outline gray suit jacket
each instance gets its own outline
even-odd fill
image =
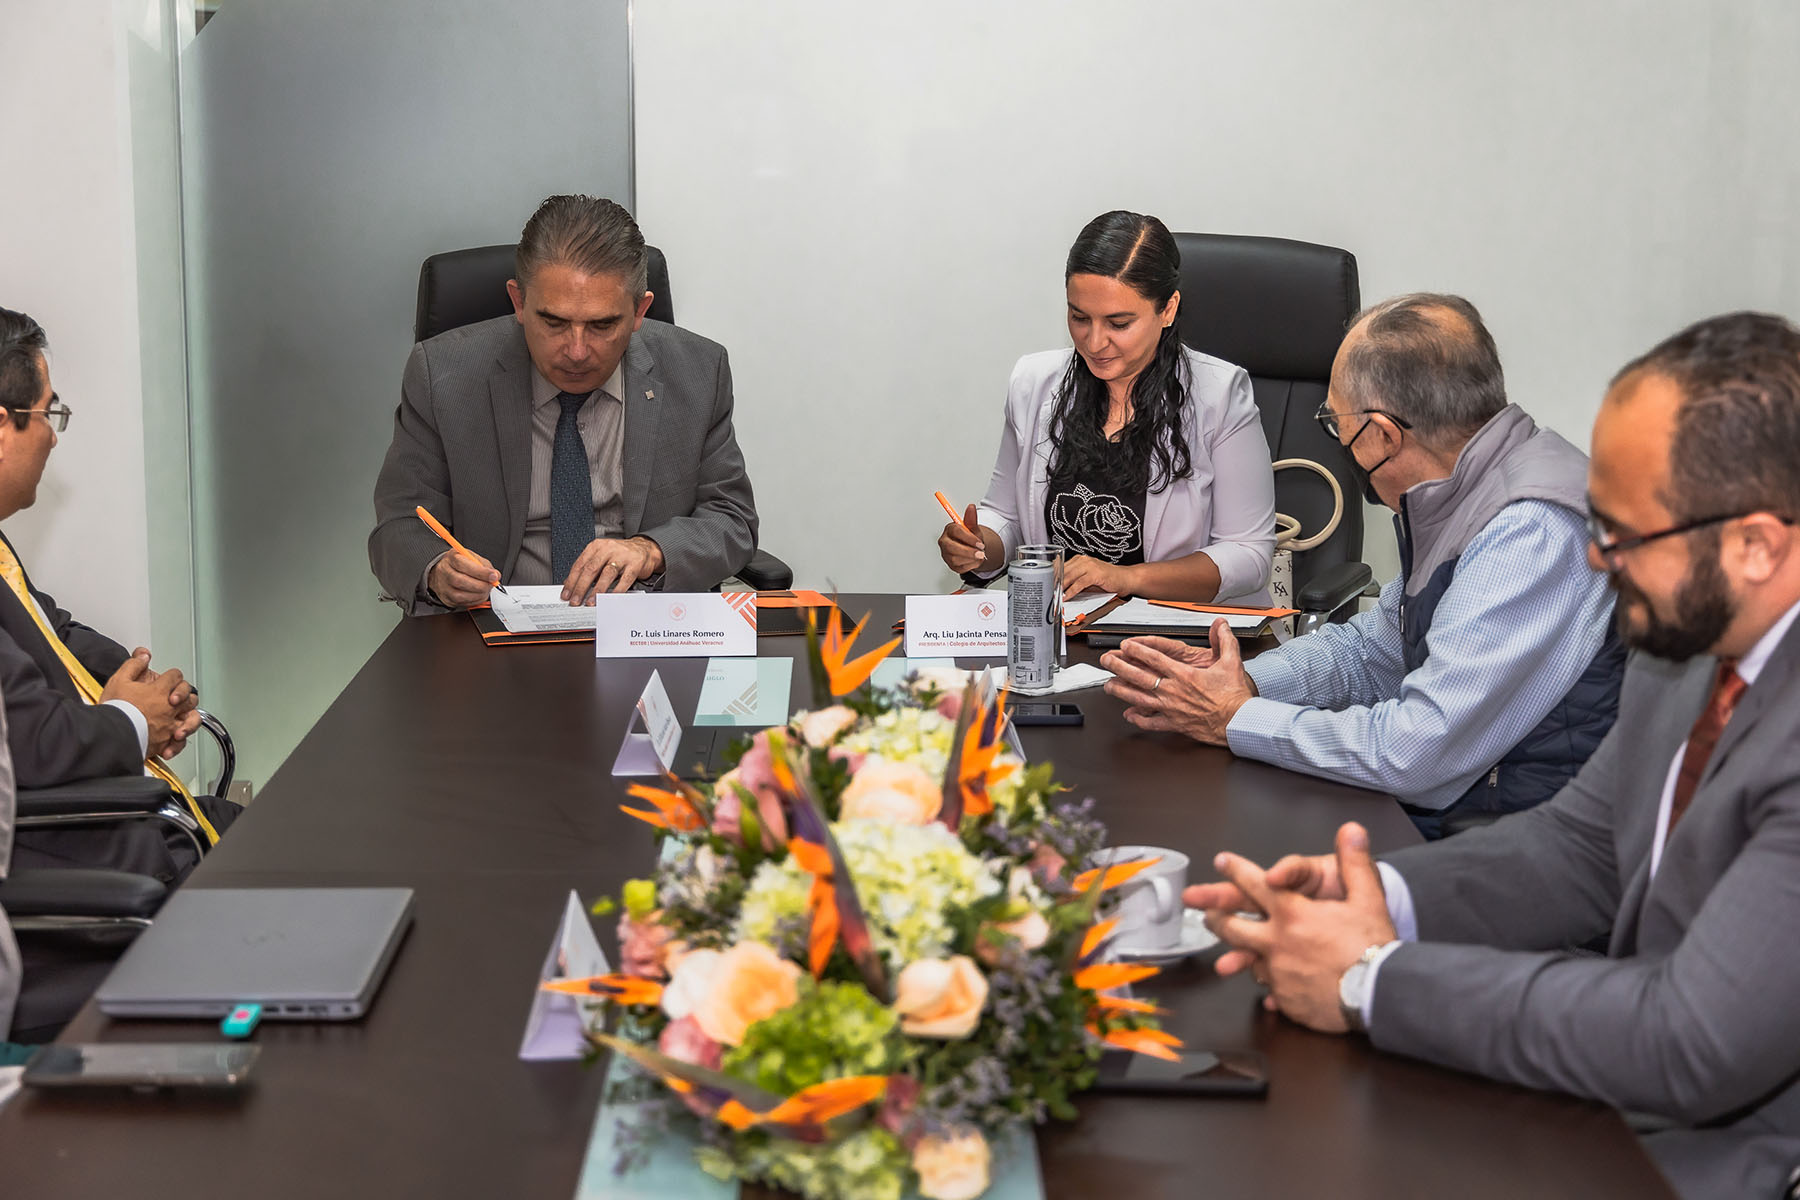
[[[452,330],[416,345],[407,363],[394,435],[375,487],[376,524],[369,541],[370,565],[386,592],[412,615],[443,611],[420,593],[424,569],[446,548],[413,513],[422,504],[470,549],[492,561],[510,580],[523,540],[531,482],[531,363],[521,328],[512,315]],[[746,565],[756,547],[757,520],[751,488],[732,427],[733,393],[726,351],[716,343],[671,325],[648,320],[631,338],[622,366],[625,415],[622,461],[624,534],[649,536],[660,546],[666,563],[660,586],[669,591],[707,590]]]
[[[1370,1033],[1378,1047],[1523,1085],[1580,1095],[1663,1120],[1665,1131],[1647,1134],[1644,1144],[1686,1196],[1775,1197],[1800,1156],[1800,693],[1800,625],[1795,623],[1735,710],[1652,881],[1648,867],[1661,794],[1673,756],[1706,702],[1717,661],[1707,656],[1681,666],[1636,655],[1625,676],[1617,724],[1582,770],[1551,802],[1474,831],[1387,857],[1412,891],[1421,941],[1398,948],[1378,971]],[[1611,931],[1609,953],[1603,958],[1567,950]]]
[[[7,1039],[20,987],[22,968],[19,951],[4,909],[0,907],[0,1042]],[[0,705],[0,881],[7,877],[10,865],[15,814],[16,792],[10,753],[7,748],[4,707]]]

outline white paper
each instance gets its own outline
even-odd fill
[[[660,775],[671,769],[682,729],[658,672],[652,671],[643,693],[636,703],[612,770],[613,776],[645,776]]]
[[[645,592],[602,595],[596,598],[596,656],[602,658],[667,657],[700,657],[754,655],[756,650],[755,593],[667,593]]]
[[[536,989],[519,1052],[520,1059],[535,1061],[580,1059],[586,1052],[585,1030],[604,1002],[598,997],[590,1002],[570,994],[548,992]],[[609,974],[610,968],[577,893],[570,891],[558,931],[540,971],[539,983]]]
[[[1087,626],[1091,629],[1103,629],[1115,626],[1157,626],[1189,633],[1207,631],[1216,619],[1223,617],[1234,632],[1255,632],[1269,619],[1254,615],[1207,613],[1155,605],[1146,600],[1133,598],[1110,614]],[[1071,620],[1092,611],[1113,598],[1111,593],[1065,601],[1064,620]]]
[[[595,629],[597,612],[592,607],[571,605],[561,597],[561,584],[546,585],[507,585],[506,594],[496,589],[490,592],[489,603],[507,631],[514,634]]]
[[[951,595],[908,595],[905,602],[905,653],[911,657],[1004,657],[1008,652],[1008,611],[1006,594],[975,589],[967,593]]]
[[[1092,664],[1078,663],[1056,670],[1051,686],[1045,691],[1034,693],[1034,697],[1072,692],[1100,686],[1113,676],[1112,672]]]

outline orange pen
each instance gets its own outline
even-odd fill
[[[422,506],[416,506],[415,513],[438,537],[456,551],[472,558],[478,557],[468,550],[436,519]],[[504,595],[510,596],[502,584],[497,583],[492,586]]]
[[[959,514],[944,493],[941,490],[934,492],[934,497],[948,515],[953,523],[963,525],[973,533],[975,529],[967,525],[963,515]]]

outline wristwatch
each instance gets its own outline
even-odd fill
[[[1363,1015],[1369,995],[1371,965],[1390,943],[1380,943],[1369,946],[1356,961],[1349,966],[1340,978],[1338,993],[1341,1015],[1350,1030],[1361,1033],[1368,1032]]]

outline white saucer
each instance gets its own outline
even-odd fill
[[[1159,965],[1167,965],[1204,951],[1216,944],[1218,939],[1204,923],[1204,915],[1200,910],[1188,909],[1183,912],[1181,939],[1172,947],[1136,948],[1126,945],[1114,945],[1111,953],[1121,961]]]

